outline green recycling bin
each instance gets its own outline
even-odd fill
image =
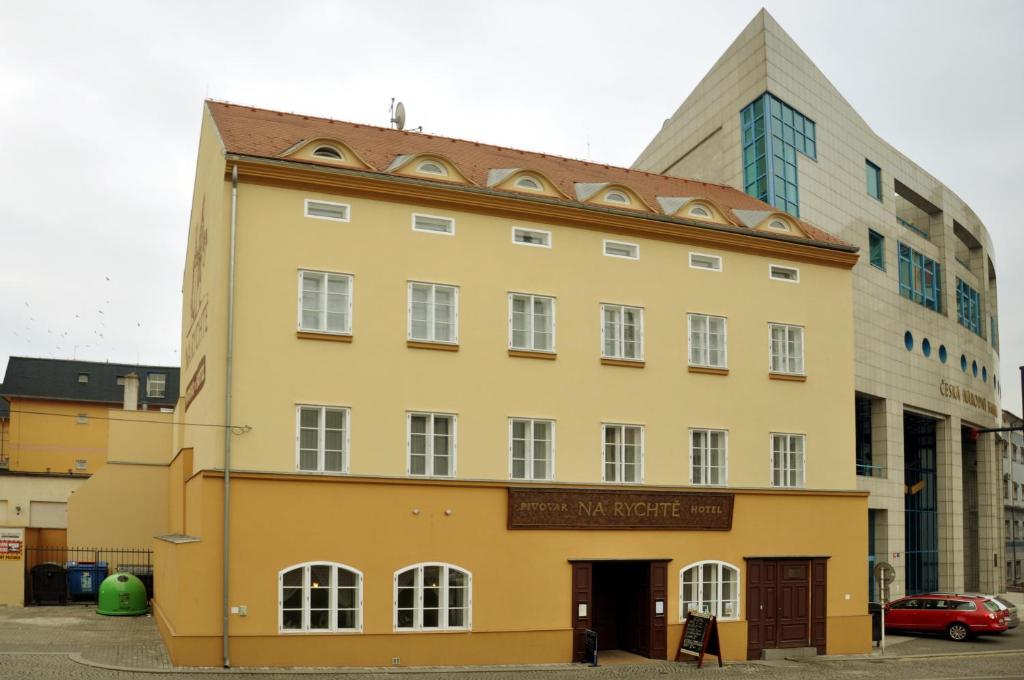
[[[116,573],[106,578],[101,584],[99,590],[97,613],[110,616],[136,616],[145,614],[150,611],[147,601],[146,588],[142,581],[137,577],[128,573]]]

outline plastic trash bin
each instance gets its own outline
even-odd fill
[[[47,562],[32,567],[30,571],[30,602],[35,605],[48,604],[65,604],[67,599],[67,592],[66,569],[59,564]]]
[[[140,579],[130,573],[115,573],[107,578],[100,584],[98,600],[97,613],[109,616],[136,616],[145,614],[149,612],[149,607],[147,603],[145,586]]]
[[[67,562],[67,575],[68,593],[71,599],[94,599],[98,595],[100,583],[107,577],[108,563],[104,561],[97,562]]]

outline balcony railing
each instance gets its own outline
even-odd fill
[[[879,465],[875,465],[860,463],[856,463],[856,474],[859,476],[873,477],[886,478],[886,470],[885,466]]]

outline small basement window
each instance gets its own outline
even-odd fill
[[[769,275],[771,279],[795,283],[799,282],[799,269],[795,268],[772,264],[769,268]]]
[[[330,146],[318,146],[313,152],[314,156],[329,158],[339,160],[344,160],[344,155],[337,149]]]
[[[447,176],[448,174],[447,170],[439,163],[432,161],[422,161],[417,167],[417,171],[422,173],[443,176]]]
[[[605,256],[637,260],[639,259],[639,245],[631,243],[608,240],[603,240]]]
[[[350,218],[350,206],[346,204],[336,203],[309,199],[305,199],[305,216],[311,218],[322,219],[334,221],[348,222]]]
[[[626,205],[630,205],[631,203],[630,199],[625,193],[615,190],[607,192],[604,197],[604,201]]]
[[[689,265],[691,268],[704,269],[714,271],[722,271],[722,260],[721,256],[711,255],[694,252],[689,252]]]
[[[512,227],[512,239],[514,243],[539,247],[551,248],[551,233],[548,231],[522,228],[520,227]]]
[[[454,219],[444,217],[419,214],[414,213],[412,227],[414,231],[451,235],[455,234],[455,223]]]
[[[87,384],[89,381],[89,373],[78,373],[77,378],[77,382],[80,384]]]

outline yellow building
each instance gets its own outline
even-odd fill
[[[814,648],[820,653],[866,652],[871,644],[864,567],[866,494],[855,490],[851,274],[856,248],[728,187],[440,137],[209,102],[204,109],[183,292],[181,436],[168,480],[169,534],[156,543],[154,614],[175,663],[187,665],[397,665],[565,662],[582,658],[584,630],[597,630],[600,647],[671,659],[688,609],[718,615],[726,659],[758,658],[771,648]]]
[[[173,446],[172,410],[178,395],[178,368],[20,357],[10,357],[0,395],[6,414],[0,414],[0,529],[19,530],[25,549],[50,548],[43,560],[67,561],[64,547],[149,548],[154,534],[166,526],[166,463]],[[23,604],[23,571],[30,565],[19,558],[18,564],[6,564],[0,575],[0,605]],[[92,507],[83,512],[74,512],[75,505],[82,497]],[[134,386],[130,404],[126,402],[126,380]]]

